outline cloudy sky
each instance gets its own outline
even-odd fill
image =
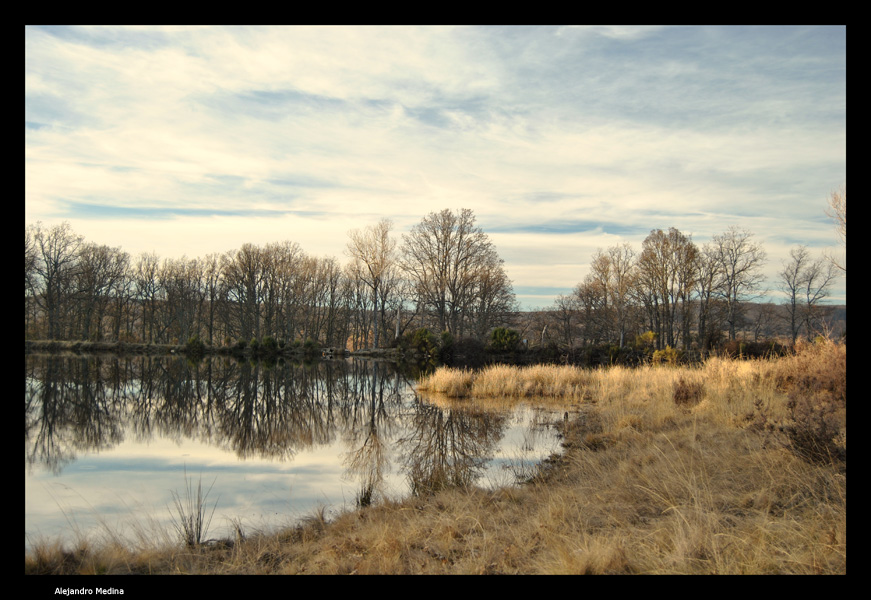
[[[837,233],[825,212],[829,192],[846,183],[846,27],[347,27],[25,27],[25,224],[67,222],[89,241],[120,247],[133,255],[154,251],[162,257],[196,257],[253,244],[292,239],[311,255],[344,257],[348,231],[391,218],[398,238],[433,210],[469,208],[495,244],[524,307],[545,306],[583,280],[595,251],[627,241],[638,250],[651,229],[676,227],[702,245],[733,225],[750,230],[767,251],[770,289],[790,249],[802,243],[817,253],[838,251]],[[844,279],[833,289],[832,302],[846,302]]]

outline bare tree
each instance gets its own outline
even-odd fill
[[[605,338],[607,326],[605,316],[607,305],[607,298],[601,285],[587,276],[584,282],[580,283],[574,288],[572,295],[579,312],[579,330],[582,345],[589,343],[597,343]]]
[[[655,230],[643,241],[641,253],[638,258],[639,283],[648,311],[652,313],[654,330],[658,334],[657,345],[665,344],[674,347],[679,333],[685,348],[689,345],[689,303],[698,273],[698,249],[690,237],[671,227],[667,234],[661,230]]]
[[[349,283],[349,317],[350,323],[349,330],[352,349],[364,348],[369,346],[370,318],[373,314],[371,300],[371,293],[366,285],[360,272],[361,265],[353,261],[345,266],[345,278]]]
[[[165,259],[159,274],[160,284],[164,291],[166,300],[162,312],[164,328],[167,330],[169,339],[175,340],[179,343],[185,343],[194,336],[199,337],[206,294],[204,265],[200,260],[183,257],[176,259]]]
[[[463,336],[469,318],[476,313],[474,306],[482,301],[487,278],[502,269],[503,261],[499,258],[488,237],[475,223],[475,216],[470,209],[461,209],[457,214],[447,208],[439,213],[430,213],[403,238],[401,265],[406,275],[415,284],[415,291],[421,303],[434,312],[438,327],[457,336]],[[500,282],[500,294],[504,297],[513,297],[513,291],[507,291],[508,278],[498,278]]]
[[[721,295],[724,284],[723,266],[719,258],[718,248],[713,244],[705,244],[700,250],[696,276],[696,296],[698,303],[698,314],[697,321],[698,339],[700,350],[704,353],[710,349],[712,343],[722,330],[716,298]]]
[[[275,334],[287,341],[293,341],[299,336],[303,336],[306,329],[303,324],[306,318],[305,302],[311,268],[311,260],[296,242],[284,241],[284,242],[269,244],[266,251],[270,254],[269,267],[264,285],[267,302],[276,306],[267,310],[267,320],[275,320],[274,326],[275,332],[267,331],[271,335]]]
[[[471,329],[475,337],[482,340],[491,329],[506,321],[509,315],[517,310],[517,305],[512,284],[502,266],[503,262],[494,252],[488,254],[480,263],[476,278],[477,282],[473,288],[472,295],[467,312],[470,322]]]
[[[27,226],[25,229],[25,338],[30,337],[32,325],[36,322],[36,304],[35,297],[37,293],[38,284],[37,269],[37,263],[38,257],[35,236],[35,226]]]
[[[157,315],[158,307],[162,299],[163,290],[160,286],[159,277],[160,259],[156,253],[141,253],[134,268],[133,277],[136,299],[141,308],[141,341],[148,343],[158,342],[159,332],[157,328]]]
[[[119,249],[93,243],[86,243],[79,248],[79,266],[76,279],[80,324],[78,334],[82,339],[102,339],[103,333],[102,323],[113,294],[117,292],[119,286],[128,273],[129,255]]]
[[[466,237],[469,233],[467,224],[460,221],[448,208],[439,213],[431,213],[415,226],[409,234],[404,236],[402,264],[405,272],[416,283],[416,292],[424,304],[435,312],[441,331],[448,330],[453,312],[452,305],[456,304],[451,295],[451,288],[457,286],[451,285],[452,265],[461,261],[467,262],[469,258],[457,256],[456,251],[463,248],[454,239],[459,236]]]
[[[222,285],[220,255],[213,253],[208,255],[201,261],[203,282],[203,298],[205,305],[203,320],[208,344],[213,346],[216,342],[215,335],[216,331],[217,317],[221,308],[222,300]]]
[[[324,336],[325,343],[329,346],[345,347],[347,341],[349,324],[348,307],[350,286],[338,261],[332,257],[322,260],[322,272],[325,279],[327,296],[326,305],[327,315]]]
[[[263,279],[261,292],[262,300],[262,331],[264,335],[288,339],[294,337],[286,324],[294,322],[300,299],[293,295],[299,291],[292,284],[296,278],[304,277],[305,254],[298,243],[289,241],[268,243],[263,250]]]
[[[783,270],[779,273],[781,288],[787,297],[785,302],[792,342],[795,343],[802,326],[809,340],[817,329],[821,312],[820,302],[828,296],[830,285],[837,276],[835,264],[822,258],[812,258],[806,246],[800,246],[790,251],[790,261],[785,263]]]
[[[762,339],[771,338],[774,334],[776,330],[776,324],[778,313],[776,305],[766,302],[764,303],[756,303],[753,308],[753,316],[751,324],[753,333],[753,341],[757,342]]]
[[[591,264],[591,272],[587,278],[587,283],[601,294],[599,309],[599,314],[607,331],[606,335],[616,341],[620,347],[624,346],[629,321],[634,288],[638,280],[635,252],[627,242],[610,248],[606,251],[598,250],[593,257]]]
[[[550,310],[553,316],[557,338],[560,344],[568,349],[574,348],[574,340],[577,332],[580,313],[579,300],[575,295],[559,295],[555,300]]]
[[[347,246],[347,251],[355,265],[353,271],[372,290],[373,308],[374,347],[379,347],[379,323],[381,315],[379,313],[379,297],[382,293],[385,281],[391,278],[396,259],[396,241],[389,235],[393,225],[389,219],[383,219],[378,223],[363,230],[356,229],[349,232],[350,241]],[[382,301],[382,311],[384,305]]]
[[[826,211],[826,214],[835,221],[839,238],[846,249],[846,183],[841,188],[831,193],[829,199],[829,207]],[[846,273],[846,253],[843,260],[829,259],[837,268]]]
[[[117,341],[128,341],[134,338],[135,300],[135,289],[129,255],[128,255],[123,276],[117,281],[114,287],[111,310],[112,314],[112,337]]]
[[[234,333],[242,340],[261,339],[261,307],[263,300],[264,284],[267,274],[267,255],[262,248],[250,243],[242,244],[238,251],[231,251],[224,256],[223,273],[230,306],[235,318],[231,321]]]
[[[44,311],[48,326],[46,333],[48,339],[64,339],[67,335],[65,318],[70,308],[70,303],[74,293],[73,282],[78,269],[79,255],[78,251],[83,242],[83,237],[74,233],[68,221],[46,230],[40,222],[34,227],[32,236],[36,260],[32,270],[37,279],[38,292],[34,297],[40,308]]]
[[[762,268],[766,259],[766,254],[760,245],[753,241],[753,234],[748,231],[732,226],[724,233],[713,238],[717,258],[723,279],[722,292],[727,305],[727,314],[726,318],[729,328],[729,340],[736,339],[737,324],[741,315],[741,304],[753,297],[763,280]]]
[[[800,314],[802,282],[806,265],[809,260],[809,252],[806,246],[801,246],[790,250],[790,262],[784,261],[783,268],[778,275],[780,280],[780,288],[787,295],[784,303],[786,310],[786,318],[790,329],[791,341],[795,345],[801,326],[801,318]]]

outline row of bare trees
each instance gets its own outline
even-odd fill
[[[472,211],[465,209],[455,212],[448,210],[428,215],[404,237],[401,248],[392,235],[389,219],[350,233],[346,251],[350,261],[343,266],[334,258],[307,255],[298,244],[288,241],[263,245],[246,244],[238,249],[201,258],[162,258],[151,252],[132,257],[122,250],[84,241],[67,223],[48,228],[39,223],[25,228],[25,338],[68,340],[112,340],[159,343],[183,343],[195,336],[211,345],[269,337],[290,342],[310,339],[331,347],[380,347],[412,326],[426,326],[460,336],[484,336],[516,308],[513,291],[494,247],[476,223]]]
[[[388,220],[350,232],[346,250],[349,263],[308,255],[295,243],[245,244],[239,249],[200,258],[161,258],[151,252],[132,258],[122,250],[84,241],[67,223],[48,228],[38,223],[25,229],[25,335],[29,338],[139,341],[159,343],[184,342],[194,336],[212,345],[250,339],[311,340],[333,347],[382,347],[412,328],[423,327],[461,337],[485,338],[493,328],[509,324],[518,307],[502,261],[488,236],[477,226],[471,209],[430,213],[397,241]],[[551,339],[568,346],[607,343],[624,346],[646,331],[651,331],[657,347],[708,349],[723,334],[734,340],[745,321],[747,304],[769,291],[761,289],[766,253],[750,232],[734,226],[701,247],[677,229],[651,231],[638,252],[627,242],[598,252],[592,257],[590,273],[569,295],[559,297],[550,311]],[[782,314],[793,342],[803,333],[810,337],[819,330],[823,302],[835,277],[846,270],[845,262],[813,257],[805,246],[793,249],[777,280],[786,298]],[[846,187],[831,196],[830,209],[843,242],[846,238]]]
[[[25,337],[64,340],[112,340],[160,343],[183,343],[195,336],[210,344],[270,336],[287,340],[312,338],[326,344],[338,344],[347,338],[354,321],[347,316],[355,302],[353,283],[335,259],[307,256],[296,244],[288,242],[258,246],[246,243],[238,250],[191,259],[186,257],[161,259],[156,253],[144,253],[134,259],[119,248],[89,243],[73,232],[68,223],[46,228],[39,224],[25,228]]]
[[[674,228],[653,230],[643,242],[639,253],[627,243],[600,250],[592,257],[590,274],[574,288],[573,294],[558,297],[550,311],[557,341],[566,347],[607,342],[622,347],[649,330],[656,347],[708,350],[722,335],[734,340],[745,321],[747,307],[765,293],[763,270],[767,255],[750,231],[732,227],[720,235],[714,236],[711,242],[700,247],[687,235]],[[806,246],[793,249],[778,276],[778,286],[786,297],[781,315],[793,344],[802,332],[809,337],[819,332],[824,309],[821,304],[837,275],[837,268],[832,261],[813,257]]]

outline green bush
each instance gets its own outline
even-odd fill
[[[515,330],[502,327],[497,327],[491,332],[490,341],[490,346],[492,350],[499,352],[513,351],[516,350],[520,342],[520,334]]]
[[[265,353],[272,354],[276,354],[278,351],[278,342],[271,336],[266,336],[263,340],[262,344],[262,348]]]
[[[205,352],[205,344],[200,340],[199,336],[195,334],[188,340],[185,346],[185,354],[192,356],[202,356]]]
[[[435,334],[426,329],[425,327],[414,332],[412,340],[412,347],[420,353],[432,356],[436,354],[439,348],[438,339]]]
[[[440,361],[449,362],[453,355],[455,343],[453,335],[448,331],[443,331],[440,337],[439,352]]]
[[[448,349],[452,348],[455,342],[454,337],[449,331],[445,331],[441,333],[440,347],[443,349]]]
[[[402,336],[398,346],[403,352],[428,356],[436,356],[439,350],[439,338],[434,334],[425,328],[421,328],[412,332],[408,332]]]
[[[309,356],[313,356],[320,351],[320,346],[318,342],[308,336],[303,343],[302,347],[304,355]]]
[[[454,362],[469,366],[480,366],[485,362],[486,358],[485,344],[476,338],[462,338],[453,343],[452,354],[452,359]]]

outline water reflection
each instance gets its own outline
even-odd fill
[[[401,441],[407,457],[406,464],[411,492],[415,494],[428,493],[449,486],[467,486],[480,478],[485,464],[492,456],[494,448],[502,435],[503,414],[487,414],[479,411],[447,410],[434,405],[422,405],[413,418],[412,434]]]
[[[56,534],[46,514],[52,511],[40,488],[55,484],[81,489],[92,483],[100,500],[87,499],[91,511],[114,511],[106,496],[136,489],[158,512],[174,489],[182,487],[181,470],[205,472],[204,481],[217,474],[216,493],[221,493],[222,512],[235,519],[234,510],[260,515],[286,513],[291,506],[299,515],[319,503],[368,505],[382,497],[427,493],[448,486],[482,483],[494,458],[525,449],[537,460],[556,449],[555,435],[541,436],[540,442],[526,448],[509,449],[509,430],[522,429],[522,445],[529,445],[530,429],[543,429],[540,421],[518,423],[508,412],[439,406],[417,398],[407,377],[391,363],[355,360],[264,365],[219,358],[192,363],[176,357],[30,356],[25,360],[25,529]],[[55,511],[67,516],[70,507],[57,506]]]

